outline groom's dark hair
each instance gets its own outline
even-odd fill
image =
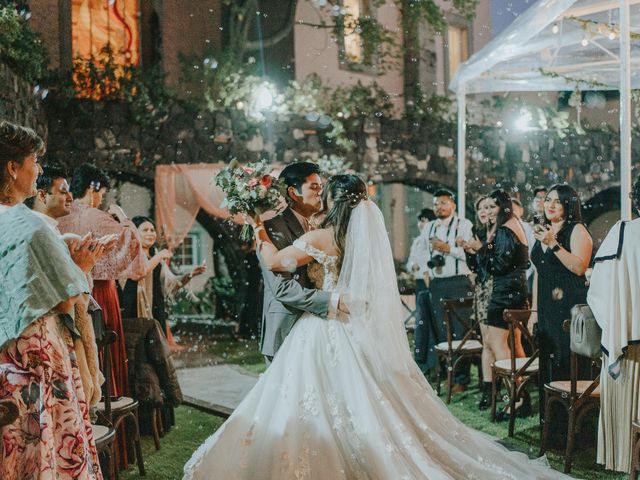
[[[296,191],[300,193],[302,185],[305,183],[307,177],[314,174],[320,174],[320,169],[317,164],[310,162],[298,162],[286,166],[279,175],[279,177],[285,184],[287,189],[292,186]],[[287,194],[287,200],[289,199]]]
[[[639,214],[640,214],[640,175],[639,175],[634,183],[631,194],[632,202],[634,207]]]

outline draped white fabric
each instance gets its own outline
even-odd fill
[[[350,296],[351,316],[331,320],[305,313],[296,323],[266,372],[224,425],[198,449],[185,467],[185,479],[266,480],[342,480],[365,479],[393,480],[496,479],[540,479],[569,478],[520,453],[510,452],[487,436],[469,428],[455,419],[428,384],[412,359],[404,328],[391,251],[381,212],[371,201],[365,201],[354,209],[348,230],[345,256],[339,277],[337,260],[301,242],[294,243],[324,266],[323,289],[339,291]]]

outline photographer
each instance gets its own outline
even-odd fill
[[[465,251],[458,245],[472,237],[472,225],[470,221],[455,215],[455,203],[453,193],[443,189],[434,193],[434,211],[436,219],[428,223],[422,231],[420,238],[422,251],[426,253],[427,270],[425,275],[428,280],[427,290],[419,294],[417,300],[417,321],[415,333],[415,359],[424,373],[437,366],[435,346],[439,343],[447,340],[444,316],[441,300],[447,298],[467,298],[473,294],[473,287],[469,278],[470,271],[466,263]],[[455,374],[453,392],[458,393],[464,391],[470,379],[468,362],[461,362]],[[465,333],[460,325],[453,321],[454,339],[461,339]]]

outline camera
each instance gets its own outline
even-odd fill
[[[427,262],[427,266],[431,269],[433,269],[442,268],[445,264],[445,259],[443,255],[437,255],[431,256],[431,259]]]

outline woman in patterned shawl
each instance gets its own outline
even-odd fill
[[[3,287],[0,291],[0,399],[11,399],[18,406],[19,416],[15,422],[2,428],[0,447],[0,478],[7,480],[37,478],[41,480],[102,479],[82,384],[73,348],[73,337],[77,332],[71,313],[79,296],[89,290],[85,275],[72,261],[66,244],[37,216],[22,203],[25,199],[35,194],[35,182],[41,170],[37,157],[44,153],[44,142],[31,130],[2,121],[0,125],[0,283]]]

